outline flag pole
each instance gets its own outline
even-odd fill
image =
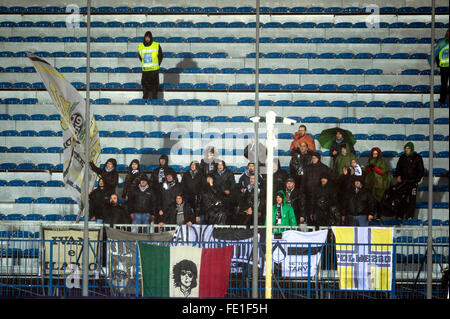
[[[89,183],[89,155],[90,133],[90,123],[91,119],[90,114],[90,30],[91,17],[90,13],[91,7],[91,0],[87,0],[87,58],[86,81],[86,86],[85,131],[85,148],[83,188],[84,199],[83,197],[84,205],[84,223],[83,257],[83,283],[82,285],[83,289],[82,293],[84,297],[88,296],[88,277],[89,255],[89,234],[88,230],[89,210],[89,189],[88,191]]]
[[[427,299],[432,299],[432,216],[433,194],[433,162],[434,158],[433,154],[434,128],[434,80],[435,60],[434,56],[435,34],[435,0],[432,0],[431,32],[431,61],[430,84],[430,99],[429,116],[430,120],[429,129],[429,157],[428,168],[429,172],[428,177],[428,207],[427,211],[428,225],[427,256],[427,282],[426,295]]]
[[[258,296],[258,258],[259,254],[258,243],[258,222],[259,182],[259,122],[254,122],[255,138],[255,171],[254,203],[253,208],[253,246],[252,284],[252,298],[257,300]],[[259,26],[260,14],[259,12],[260,0],[256,0],[256,42],[255,46],[256,48],[255,85],[255,117],[259,117]]]
[[[274,111],[268,111],[266,114],[267,140],[266,139],[267,147],[267,171],[266,169],[267,175],[266,212],[266,272],[265,291],[265,295],[266,299],[272,299],[272,223],[273,223],[272,219],[273,185],[273,162],[274,136],[273,132],[276,115]]]

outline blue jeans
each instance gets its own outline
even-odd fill
[[[150,213],[135,213],[134,216],[134,220],[133,218],[132,224],[149,225],[150,223]],[[136,227],[132,227],[132,232],[137,232],[138,228]]]
[[[368,227],[369,223],[368,216],[366,215],[359,215],[357,216],[349,216],[348,215],[349,219],[348,221],[350,226],[355,226]]]

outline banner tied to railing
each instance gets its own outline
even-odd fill
[[[340,284],[340,289],[347,290],[368,290],[387,291],[392,290],[393,243],[393,228],[371,227],[332,227],[336,240],[336,254],[337,266]]]

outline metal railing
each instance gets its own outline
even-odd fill
[[[422,299],[426,297],[427,240],[414,240],[426,234],[426,227],[409,227],[402,230],[398,226],[395,230],[395,241],[390,247],[393,259],[391,276],[392,286],[390,290],[368,289],[362,290],[342,289],[335,243],[331,235],[321,249],[321,257],[315,273],[309,273],[304,276],[294,276],[286,274],[279,264],[274,264],[272,279],[272,298],[301,299],[389,299]],[[75,238],[61,238],[43,239],[41,232],[38,237],[27,237],[27,229],[9,233],[9,237],[0,238],[1,255],[0,272],[0,296],[12,297],[55,296],[73,297],[82,295],[81,279],[82,275],[82,240]],[[104,237],[97,240],[90,240],[89,268],[89,296],[109,297],[140,297],[142,284],[139,279],[141,276],[136,241],[110,241]],[[449,251],[448,242],[449,229],[445,227],[435,227],[433,231],[433,259],[432,292],[433,298],[444,298],[448,295],[441,283],[442,269],[448,266]],[[226,298],[252,298],[252,260],[251,255],[247,253],[232,261],[229,286]],[[258,268],[257,284],[258,298],[264,298],[265,280],[263,262],[265,247],[265,243],[261,241],[257,244],[261,263]],[[151,232],[155,233],[175,230],[176,225],[167,225],[163,227],[137,225],[135,231],[139,233]],[[314,243],[291,243],[290,249],[310,257]],[[249,241],[228,241],[241,251],[252,252],[251,237]],[[117,225],[118,229],[131,230],[132,225]],[[219,242],[208,242],[208,248],[224,244]],[[205,242],[186,242],[190,245],[203,246]],[[174,242],[152,242],[159,245],[173,245]],[[90,229],[102,229],[101,225],[90,224]],[[302,226],[302,231],[314,231],[313,227]],[[81,229],[81,225],[71,224],[70,229]],[[37,225],[24,225],[32,230]],[[245,226],[231,226],[242,230]],[[52,224],[56,229],[63,226]],[[447,242],[438,240],[447,237]],[[414,235],[411,241],[408,234]]]

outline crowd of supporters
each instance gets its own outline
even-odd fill
[[[338,132],[330,150],[331,162],[329,167],[321,161],[321,153],[316,151],[313,138],[306,131],[306,127],[302,125],[291,144],[291,157],[288,171],[283,170],[278,159],[274,160],[273,181],[273,225],[295,226],[301,223],[317,226],[344,225],[367,226],[371,220],[390,218],[408,219],[414,217],[417,188],[424,174],[423,159],[414,150],[414,145],[409,141],[404,148],[404,153],[400,156],[393,176],[387,162],[383,159],[381,150],[376,147],[372,148],[367,163],[359,163],[353,145],[342,138],[342,133]],[[180,177],[169,165],[169,156],[160,155],[158,168],[147,174],[142,171],[138,159],[132,159],[125,177],[120,199],[117,193],[119,175],[116,169],[117,163],[114,158],[108,159],[102,169],[91,162],[90,166],[99,178],[98,185],[90,194],[90,217],[99,223],[112,224],[148,224],[152,222],[157,225],[174,224],[207,224],[252,225],[256,213],[260,225],[265,225],[267,177],[265,168],[266,152],[264,145],[260,144],[259,171],[256,185],[255,160],[252,143],[246,148],[245,156],[249,161],[244,173],[236,178],[234,172],[228,169],[224,160],[217,158],[214,147],[209,147],[201,161],[192,161]],[[258,193],[258,204],[254,205],[256,189]]]

